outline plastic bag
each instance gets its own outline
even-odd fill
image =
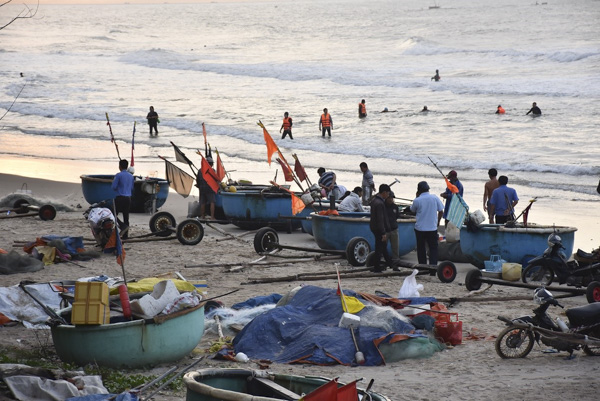
[[[420,297],[419,291],[422,291],[424,288],[422,284],[417,284],[416,277],[418,270],[414,269],[411,275],[405,278],[402,286],[397,297],[401,299],[403,298],[407,298]]]

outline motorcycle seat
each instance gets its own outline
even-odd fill
[[[571,328],[582,326],[586,326],[598,323],[600,323],[600,303],[594,303],[578,307],[572,308],[566,311],[566,314],[571,324]]]
[[[584,251],[580,249],[579,248],[574,256],[574,259],[580,262],[585,263],[592,263],[600,261],[600,253],[596,252],[589,253]]]

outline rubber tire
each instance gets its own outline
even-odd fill
[[[274,248],[273,244],[279,244],[279,238],[277,232],[273,228],[269,227],[264,227],[259,229],[255,235],[253,243],[255,251],[259,254],[266,253],[272,251]]]
[[[177,226],[176,234],[177,238],[181,244],[186,245],[196,245],[202,241],[204,234],[204,229],[200,222],[194,218],[190,218],[183,221]]]
[[[353,237],[348,243],[345,251],[348,262],[353,266],[363,266],[366,264],[368,256],[371,251],[370,245],[366,239],[362,237]]]
[[[533,281],[528,278],[530,272],[532,272],[535,268],[544,269],[546,274],[551,273],[551,277],[544,281],[535,282],[535,284],[539,284],[539,286],[549,286],[553,282],[554,278],[554,273],[552,269],[546,266],[536,265],[528,265],[523,271],[521,276],[523,283],[533,284]]]
[[[170,236],[172,232],[168,227],[177,227],[176,221],[173,215],[167,212],[158,212],[153,215],[150,219],[149,226],[152,233],[156,233],[156,235],[162,237],[166,237]]]
[[[468,291],[474,291],[480,289],[482,284],[480,280],[482,276],[481,270],[477,269],[470,269],[472,270],[468,271],[465,280],[465,286]]]
[[[449,261],[445,261],[438,264],[437,269],[437,276],[441,283],[451,283],[455,280],[457,273],[456,265]]]
[[[533,348],[535,341],[533,333],[531,331],[517,328],[513,326],[509,326],[504,329],[498,336],[495,342],[495,348],[497,353],[501,358],[506,359],[523,358],[527,356]],[[505,342],[509,340],[504,338],[516,330],[528,332],[526,333],[528,342],[524,349],[520,353],[512,355],[506,354],[503,350],[502,345],[505,345]]]
[[[23,205],[29,205],[29,202],[25,199],[21,198],[16,200],[13,204],[13,208],[18,210],[15,210],[15,213],[20,214],[25,214],[29,212],[29,211],[28,207],[23,207]]]
[[[598,281],[593,281],[587,286],[586,293],[586,298],[589,304],[590,303],[600,302],[600,282]]]
[[[56,217],[57,213],[57,212],[54,206],[50,205],[43,205],[39,210],[38,214],[41,220],[45,221],[52,220]]]
[[[375,252],[373,251],[367,255],[366,261],[365,263],[366,267],[374,267],[375,265],[374,261],[375,259]]]

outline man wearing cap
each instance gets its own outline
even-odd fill
[[[445,226],[448,223],[447,216],[450,206],[453,194],[448,187],[445,192],[439,195],[445,199],[445,206],[443,216],[445,220]],[[463,197],[463,188],[462,183],[457,179],[457,171],[453,170],[448,173],[447,177],[450,182],[457,187],[459,191],[458,193]]]
[[[393,262],[387,250],[387,245],[388,235],[391,230],[386,210],[385,201],[389,197],[390,189],[389,185],[385,184],[381,184],[379,187],[379,192],[373,199],[370,204],[371,208],[370,225],[370,229],[373,233],[375,238],[374,272],[382,272],[386,269],[380,267],[382,254],[388,266],[393,267]]]
[[[202,169],[198,169],[196,180],[197,182],[196,186],[199,188],[200,218],[206,218],[206,204],[209,204],[210,210],[210,218],[214,220],[215,218],[215,193],[213,190],[203,177],[202,173]],[[207,155],[206,160],[212,168],[214,162],[211,155]]]
[[[422,181],[418,183],[416,196],[410,208],[416,215],[415,232],[417,247],[417,256],[419,264],[427,264],[427,253],[426,244],[429,248],[429,265],[436,265],[438,261],[438,234],[437,229],[442,216],[444,206],[438,197],[429,193],[430,187],[426,181]]]

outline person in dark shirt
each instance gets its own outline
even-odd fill
[[[536,102],[533,102],[532,107],[526,114],[527,115],[529,115],[531,113],[534,115],[541,115],[542,113],[539,107],[538,107]]]
[[[379,193],[375,196],[371,202],[370,230],[373,232],[375,239],[374,264],[373,272],[382,272],[386,269],[380,267],[382,254],[388,266],[393,267],[393,262],[387,250],[387,244],[388,236],[391,230],[389,224],[389,220],[386,209],[385,200],[389,197],[390,189],[389,185],[385,184],[381,184],[379,187]]]
[[[157,125],[159,120],[158,114],[154,111],[154,107],[150,105],[150,110],[146,117],[148,121],[149,129],[149,133],[151,137],[152,135],[152,130],[154,129],[156,135],[158,135]]]
[[[436,81],[436,82],[440,80],[441,78],[439,74],[439,70],[436,69],[436,73],[435,74],[431,79],[432,80]]]

